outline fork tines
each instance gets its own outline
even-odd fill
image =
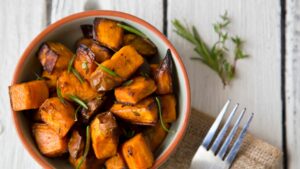
[[[223,118],[227,110],[230,103],[230,100],[228,100],[222,109],[212,126],[209,130],[202,143],[202,146],[207,150],[212,152],[217,156],[228,163],[231,164],[237,154],[238,150],[239,150],[246,133],[254,114],[252,113],[251,115],[243,127],[239,135],[233,144],[233,145],[229,151],[229,147],[229,146],[237,132],[238,132],[238,128],[241,121],[246,111],[245,107],[241,112],[230,132],[227,136],[220,149],[219,148],[221,143],[224,139],[226,135],[226,133],[230,126],[230,124],[234,116],[235,115],[239,105],[237,103],[234,107],[225,123],[216,137],[214,141],[213,140],[215,136]],[[228,151],[227,156],[225,156],[227,151]]]

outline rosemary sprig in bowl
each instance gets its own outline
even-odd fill
[[[243,45],[244,41],[240,37],[236,36],[230,36],[226,30],[230,22],[230,18],[229,20],[228,16],[226,11],[225,14],[220,16],[222,21],[214,24],[213,25],[214,30],[218,37],[218,39],[210,48],[204,41],[200,36],[195,26],[190,27],[188,26],[184,26],[180,21],[176,19],[171,22],[175,28],[174,32],[175,31],[178,35],[182,37],[191,43],[195,46],[194,50],[200,57],[192,57],[191,59],[199,60],[210,68],[217,73],[221,80],[224,86],[228,85],[231,80],[235,77],[236,71],[236,64],[239,59],[242,59],[247,57],[243,49]],[[229,60],[229,51],[226,45],[228,39],[230,38],[235,47],[234,52],[233,64]]]

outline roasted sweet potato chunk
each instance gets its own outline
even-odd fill
[[[67,103],[68,102],[62,103],[57,96],[46,100],[41,106],[39,110],[40,115],[42,120],[43,121],[51,127],[60,137],[64,137],[68,132],[72,126],[75,122],[75,113],[74,109],[71,104]]]
[[[124,34],[123,45],[130,45],[134,47],[137,51],[140,54],[144,56],[152,56],[156,54],[157,53],[157,49],[155,45],[148,39],[145,39],[139,36],[132,34],[126,34],[125,36]]]
[[[82,109],[81,113],[83,117],[85,120],[89,120],[91,116],[93,116],[96,112],[102,105],[104,102],[106,98],[107,97],[103,94],[105,93],[99,93],[99,96],[98,96],[94,99],[90,101],[89,100],[87,104],[88,108],[89,109]]]
[[[26,83],[15,84],[9,87],[9,92],[12,109],[15,111],[18,111],[32,109],[37,109],[49,96],[49,90],[45,81],[43,80],[34,80],[36,81],[24,82]]]
[[[170,123],[176,121],[176,116],[177,118],[176,111],[176,100],[174,95],[170,94],[171,95],[163,95],[159,98],[161,98],[162,112],[163,121],[166,123]]]
[[[96,41],[92,39],[82,38],[77,43],[77,47],[81,46],[79,45],[84,45],[86,46],[94,53],[95,57],[95,61],[99,63],[101,63],[106,60],[109,60],[111,58],[112,54],[111,50],[105,47],[100,45],[99,42]]]
[[[61,73],[62,72],[56,71],[51,72],[53,73],[46,72],[48,71],[43,71],[42,74],[42,78],[44,78],[50,91],[55,89],[56,88],[57,80]]]
[[[33,134],[36,141],[38,147],[42,154],[49,157],[56,157],[61,155],[67,152],[67,142],[66,138],[61,138],[51,127],[46,124],[39,123],[35,123],[32,128],[33,130]]]
[[[138,134],[129,140],[124,143],[122,147],[122,153],[125,160],[127,164],[130,169],[147,169],[151,167],[153,165],[154,159],[153,155],[149,146],[143,136],[142,133],[140,133]]]
[[[144,133],[145,137],[149,144],[152,151],[153,153],[159,147],[165,138],[167,134],[167,132],[162,128],[161,123],[157,123],[154,127],[150,127],[144,131]],[[165,125],[168,129],[169,128],[169,124],[165,123]]]
[[[151,77],[154,77],[159,67],[159,64],[150,64],[150,73]]]
[[[155,102],[153,98],[147,98],[143,100],[142,100],[135,105],[129,105],[118,103],[116,103],[112,106],[111,111],[117,116],[130,122],[134,124],[147,125],[155,125],[157,121],[157,107]]]
[[[155,92],[156,88],[155,82],[150,78],[139,76],[140,77],[133,78],[130,83],[129,85],[119,87],[115,89],[115,96],[117,101],[124,103],[136,104],[139,101],[148,96],[154,92]]]
[[[118,23],[119,22],[108,19],[100,18],[95,18],[94,23],[94,33],[95,37],[94,38],[100,42],[103,45],[115,51],[119,50],[120,46],[121,47],[123,39],[123,32],[124,32],[122,28],[118,26]]]
[[[89,79],[90,74],[95,70],[97,66],[94,61],[95,61],[95,56],[93,52],[86,46],[85,45],[81,45],[77,48],[76,52],[76,56],[74,62],[74,66],[76,70],[80,73],[80,75],[86,79]]]
[[[106,113],[102,113],[96,116],[94,120],[91,123],[91,136],[92,144],[95,154],[98,159],[105,159],[111,157],[117,153],[118,139],[119,137],[117,131],[117,127],[118,127],[115,119],[112,113],[108,112]]]
[[[169,94],[173,93],[173,89],[172,72],[172,60],[171,51],[168,49],[165,57],[161,63],[154,77],[157,85],[157,89],[156,93],[159,94]]]
[[[128,168],[124,159],[121,153],[117,153],[117,154],[110,158],[105,162],[106,169],[128,169]]]
[[[96,90],[92,89],[89,84],[89,83],[85,81],[82,84],[78,79],[73,73],[69,73],[66,71],[64,71],[60,76],[58,79],[57,83],[57,87],[61,89],[61,91],[62,97],[63,97],[68,100],[70,100],[69,96],[71,95],[76,96],[85,101],[89,101],[99,96],[99,95]]]
[[[75,159],[82,155],[83,155],[84,148],[85,144],[83,138],[77,130],[73,130],[71,137],[68,143],[68,150],[71,157]]]
[[[106,91],[110,90],[119,85],[124,81],[130,77],[139,67],[143,64],[144,60],[141,55],[139,55],[133,47],[129,46],[124,46],[124,47],[119,50],[119,51],[115,53],[111,59],[103,62],[102,64],[101,62],[102,67],[100,66],[91,74],[90,81],[91,86],[97,90],[98,91]],[[103,67],[104,67],[114,72],[115,74],[113,75],[104,70]]]
[[[110,59],[112,55],[111,49],[110,51],[108,48],[101,46],[98,42],[94,41],[93,40],[92,46],[91,44],[90,48],[93,52],[95,54],[95,58],[96,62],[101,63],[105,61]]]
[[[55,42],[47,42],[43,44],[40,49],[38,55],[40,62],[45,70],[49,73],[52,73],[53,70],[60,71],[64,70],[67,68],[69,60],[72,58],[73,53],[66,47],[63,44]]]

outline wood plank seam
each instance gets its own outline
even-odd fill
[[[285,89],[286,87],[286,78],[285,74],[286,68],[285,66],[286,62],[285,58],[286,52],[286,35],[285,37],[286,29],[286,4],[285,0],[281,0],[280,3],[281,12],[280,17],[281,15],[280,21],[281,31],[280,29],[281,39],[281,84],[281,90],[282,110],[282,141],[283,161],[283,168],[286,169],[288,168],[288,158],[286,140],[287,142],[286,127],[286,99]]]

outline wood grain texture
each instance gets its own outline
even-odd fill
[[[172,20],[176,18],[189,24],[194,24],[198,29],[202,37],[211,45],[218,37],[214,34],[212,24],[219,19],[219,15],[223,13],[227,10],[232,22],[229,28],[229,32],[239,35],[247,41],[245,46],[246,50],[250,57],[244,60],[238,61],[237,76],[230,86],[224,89],[220,80],[214,72],[198,61],[190,60],[190,57],[196,56],[191,45],[173,32],[173,26],[169,23],[168,28],[169,37],[181,55],[182,58],[188,71],[192,92],[192,103],[193,107],[200,111],[210,113],[216,117],[228,97],[234,102],[239,102],[241,108],[247,107],[248,113],[255,112],[254,119],[250,127],[250,132],[276,146],[281,147],[282,143],[282,126],[281,122],[282,111],[280,95],[280,81],[281,83],[280,72],[281,68],[280,61],[280,6],[279,1],[264,1],[256,0],[246,1],[224,0],[211,0],[203,1],[193,0],[183,4],[181,0],[170,0],[168,6],[168,21]]]
[[[77,0],[76,2],[67,0],[53,0],[52,6],[51,19],[51,23],[66,16],[71,14],[87,10],[115,10],[125,12],[139,17],[154,25],[154,26],[160,30],[162,30],[163,26],[163,7],[162,0],[134,0],[136,1],[128,0],[111,0],[107,1],[87,0]]]
[[[31,169],[40,168],[40,167],[32,158],[22,145],[17,135],[11,115],[9,98],[8,93],[8,87],[11,82],[14,69],[20,56],[29,43],[42,29],[46,24],[46,1],[42,0],[34,0],[30,1],[24,0],[4,0],[3,5],[0,6],[0,19],[1,23],[0,32],[0,50],[3,51],[0,57],[1,66],[0,67],[0,76],[2,80],[0,84],[0,100],[1,104],[0,117],[0,121],[4,126],[4,130],[0,137],[0,150],[1,154],[0,163],[0,169],[6,169],[29,168]]]
[[[300,154],[300,129],[299,131],[300,123],[300,75],[299,77],[300,69],[300,57],[299,59],[300,53],[299,47],[300,41],[300,6],[300,0],[288,0],[287,2],[286,33],[286,89],[285,87],[286,95],[286,132],[287,138],[288,164],[289,168],[293,169],[295,168],[299,168],[300,164],[299,158]]]
[[[228,97],[234,101],[241,103],[241,107],[247,107],[249,112],[256,112],[253,123],[250,129],[254,135],[274,145],[281,147],[282,134],[280,88],[280,6],[279,1],[265,1],[255,0],[247,1],[225,0],[192,0],[188,1],[168,0],[168,32],[169,38],[181,55],[187,69],[191,83],[192,95],[192,106],[198,110],[209,113],[215,116],[219,111]],[[34,0],[30,1],[22,0],[5,0],[0,8],[0,20],[3,24],[0,28],[0,50],[4,52],[0,57],[1,64],[0,69],[0,76],[3,80],[0,84],[0,99],[2,107],[0,111],[0,121],[5,127],[4,131],[0,136],[0,150],[2,154],[0,161],[0,169],[11,169],[28,168],[32,169],[40,167],[30,156],[20,143],[12,123],[7,87],[11,81],[13,71],[22,52],[29,43],[48,23],[52,23],[68,15],[78,12],[97,9],[108,10],[117,10],[129,13],[137,16],[152,24],[161,31],[163,30],[163,0],[84,0]],[[192,46],[174,33],[170,21],[175,18],[185,20],[189,24],[195,24],[204,39],[211,44],[216,40],[211,24],[218,19],[218,15],[227,9],[232,21],[230,32],[240,35],[247,40],[246,49],[251,57],[238,63],[238,76],[228,88],[224,89],[218,77],[210,69],[198,62],[192,61],[188,58],[197,55],[192,50]],[[298,168],[300,151],[299,141],[300,135],[298,128],[300,117],[297,113],[300,106],[298,87],[300,81],[297,77],[300,68],[297,64],[300,24],[294,23],[299,17],[299,0],[288,0],[287,67],[286,91],[287,109],[287,128],[290,168]]]

